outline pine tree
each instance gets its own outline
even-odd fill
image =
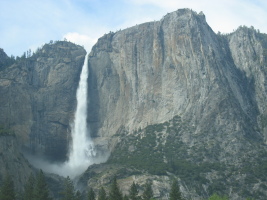
[[[105,189],[102,187],[101,188],[98,193],[98,200],[107,200],[108,199],[106,193]]]
[[[23,200],[35,200],[34,196],[34,192],[36,181],[33,175],[34,174],[31,174],[26,183],[24,187],[24,189]]]
[[[42,170],[40,170],[37,176],[35,190],[34,189],[34,194],[35,200],[51,200],[51,198],[49,196],[49,192],[47,184],[45,178],[44,174]]]
[[[129,200],[129,199],[127,195],[124,195],[123,200]]]
[[[7,174],[4,179],[3,185],[2,186],[0,190],[0,199],[7,200],[15,200],[15,196],[14,183],[10,175],[8,174]]]
[[[130,188],[129,195],[129,199],[132,200],[138,200],[138,192],[137,185],[133,182]]]
[[[95,200],[95,194],[92,188],[91,187],[88,193],[88,200]]]
[[[216,194],[214,194],[207,200],[227,200],[229,199],[225,196],[222,197]]]
[[[153,197],[153,193],[152,186],[151,182],[147,183],[146,183],[144,192],[143,193],[143,200],[149,200]]]
[[[115,176],[114,178],[111,185],[109,196],[109,200],[123,200],[123,196],[118,186],[117,180]]]
[[[77,189],[75,196],[75,200],[82,200],[82,195],[80,191],[78,190]]]
[[[174,180],[172,184],[170,193],[169,198],[171,200],[181,200],[183,199],[179,188],[178,181],[176,180]]]
[[[64,184],[64,188],[62,192],[63,197],[62,200],[74,200],[75,198],[75,192],[73,183],[69,177],[69,176],[65,179]]]

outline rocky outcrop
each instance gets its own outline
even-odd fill
[[[18,191],[22,191],[25,183],[30,175],[30,174],[34,172],[33,168],[30,165],[19,150],[18,145],[19,147],[19,143],[14,135],[10,134],[7,135],[0,133],[0,167],[0,186],[5,177],[8,173],[11,176],[14,183],[15,189]]]
[[[5,125],[14,131],[27,151],[43,155],[52,160],[58,161],[65,160],[67,154],[70,129],[70,124],[73,119],[73,115],[76,103],[76,90],[78,86],[80,72],[83,65],[84,57],[86,53],[84,49],[80,46],[75,45],[69,42],[57,42],[45,45],[29,58],[22,57],[16,60],[15,64],[8,67],[0,73],[0,124]]]
[[[266,69],[266,53],[265,48],[266,35],[249,28],[242,28],[229,35],[215,34],[205,21],[205,16],[188,9],[182,9],[164,16],[160,21],[142,24],[114,33],[109,33],[100,38],[90,53],[89,64],[90,69],[88,119],[94,135],[96,144],[101,148],[111,152],[111,156],[108,162],[144,169],[153,174],[170,172],[183,179],[186,186],[191,192],[200,187],[204,193],[195,190],[195,194],[205,196],[216,192],[217,185],[224,179],[224,184],[230,187],[220,188],[222,192],[230,195],[234,199],[243,198],[245,193],[252,197],[255,191],[261,194],[256,197],[267,196],[263,189],[266,184],[265,179],[259,176],[259,170],[267,158],[265,143],[266,139]],[[255,182],[249,180],[248,168],[253,169],[253,176]],[[180,170],[193,177],[183,177]],[[154,165],[151,171],[147,163]],[[237,190],[243,187],[243,193]]]
[[[266,88],[266,62],[267,36],[251,28],[241,27],[233,33],[227,35],[215,34],[206,22],[204,14],[187,9],[182,9],[166,15],[159,21],[142,24],[114,33],[107,34],[100,38],[89,55],[88,122],[99,155],[107,153],[111,155],[107,163],[90,167],[82,176],[79,183],[97,188],[102,184],[107,185],[115,174],[119,175],[118,180],[125,193],[133,180],[144,186],[146,179],[153,180],[153,189],[157,198],[166,199],[171,178],[178,179],[184,196],[193,199],[203,199],[215,192],[228,195],[233,199],[241,199],[247,197],[253,197],[257,199],[266,199],[267,161],[266,143],[267,139]],[[47,44],[30,57],[17,59],[15,63],[1,69],[0,74],[0,124],[4,124],[15,132],[22,146],[28,151],[47,156],[50,160],[61,161],[66,159],[70,128],[76,103],[75,94],[85,53],[83,48],[68,42],[57,42]]]
[[[257,121],[262,134],[264,135],[265,144],[267,140],[267,125],[266,121],[267,117],[267,107],[266,103],[267,95],[267,73],[266,69],[267,55],[267,34],[262,34],[252,28],[240,27],[238,30],[228,36],[229,45],[234,62],[237,68],[243,72],[243,76],[248,80],[243,84],[246,84],[246,88],[250,94],[254,96],[254,106],[251,110],[257,110],[259,114],[252,117]],[[249,111],[250,115],[254,112]]]
[[[4,69],[6,67],[14,63],[15,62],[14,58],[11,58],[7,56],[7,55],[1,47],[0,50],[0,71]]]
[[[99,39],[98,43],[94,46],[89,59],[90,66],[89,117],[90,124],[98,135],[109,137],[117,133],[120,128],[124,127],[131,132],[149,125],[164,122],[178,115],[191,124],[195,129],[194,134],[199,134],[212,130],[223,137],[230,132],[235,135],[254,133],[253,127],[257,126],[257,118],[259,114],[255,95],[247,77],[241,69],[237,67],[227,41],[225,37],[216,35],[207,24],[204,15],[185,9],[166,15],[161,21],[143,24],[115,33],[108,34]],[[240,126],[240,121],[250,121],[247,123]],[[185,138],[192,146],[195,142]],[[259,56],[263,52],[258,52]]]

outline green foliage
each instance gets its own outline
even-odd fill
[[[229,199],[225,196],[220,196],[216,194],[214,194],[207,200],[227,200]]]
[[[8,67],[15,63],[15,58],[12,54],[11,57],[9,57],[4,53],[3,49],[0,48],[0,53],[1,57],[0,64],[0,71],[3,70]]]
[[[0,125],[0,136],[15,136],[14,132],[11,130],[7,128],[4,127],[6,126]]]
[[[124,195],[123,200],[129,200],[129,199],[127,195]]]
[[[140,138],[140,134],[135,134],[131,136],[127,136],[122,146],[118,146],[112,156],[109,162],[114,163],[118,163],[129,166],[132,166],[139,169],[146,170],[153,174],[165,174],[167,169],[166,165],[163,161],[163,156],[161,151],[156,148],[157,144],[157,138],[155,133],[158,133],[158,131],[162,131],[164,127],[161,123],[160,125],[149,126],[143,131],[145,132],[144,137]],[[128,144],[133,144],[136,150],[129,154],[128,149],[129,148]],[[151,163],[153,163],[154,168],[151,168]]]
[[[95,193],[91,187],[88,192],[88,200],[95,200],[96,198],[95,197]]]
[[[104,188],[102,186],[98,193],[98,200],[108,200],[106,192]]]
[[[179,188],[178,181],[176,180],[174,180],[171,186],[171,192],[170,190],[169,200],[180,200],[184,199],[182,197],[182,195]]]
[[[28,179],[28,180],[25,185],[24,188],[23,200],[33,200],[35,199],[34,194],[34,193],[36,182],[35,178],[32,173],[29,178]]]
[[[48,187],[46,182],[44,174],[42,170],[40,170],[37,176],[35,190],[34,189],[34,194],[35,200],[50,200]]]
[[[75,198],[75,192],[73,183],[69,177],[69,176],[65,179],[64,184],[64,188],[62,192],[63,198],[62,196],[62,200],[74,200]]]
[[[7,174],[4,179],[4,181],[0,190],[0,199],[3,200],[15,200],[15,195],[14,184],[12,179],[10,175],[8,174]]]
[[[201,185],[204,184],[208,185],[207,192],[210,194],[217,193],[222,194],[227,192],[227,186],[229,183],[238,195],[248,197],[258,197],[261,195],[247,189],[260,180],[267,181],[265,174],[267,174],[267,154],[262,156],[258,156],[259,160],[251,159],[253,160],[244,160],[244,164],[236,168],[223,163],[218,158],[218,154],[221,149],[221,145],[214,134],[210,134],[211,137],[209,141],[205,141],[204,136],[217,131],[212,129],[205,132],[194,135],[195,139],[199,139],[203,141],[203,145],[195,145],[190,147],[181,140],[181,136],[187,133],[194,132],[195,128],[188,122],[176,115],[173,119],[161,124],[150,125],[143,129],[136,130],[132,134],[128,133],[124,134],[118,133],[121,137],[121,142],[117,145],[108,162],[112,164],[119,164],[125,167],[144,171],[154,175],[167,175],[169,172],[179,177],[188,184],[195,188],[198,194],[203,193]],[[247,187],[240,188],[241,184],[234,185],[233,180],[226,179],[231,175],[236,175],[237,171],[246,175],[245,182]],[[207,173],[213,172],[218,175],[211,181],[206,178]],[[261,116],[261,125],[265,127],[267,119],[265,116]],[[208,160],[206,163],[204,160]]]
[[[139,199],[138,196],[138,192],[137,185],[133,182],[130,188],[129,195],[130,200],[138,200]]]
[[[267,174],[267,162],[266,158],[261,157],[261,159],[256,163],[247,163],[247,165],[242,167],[240,170],[242,173],[247,174],[246,180],[245,178],[246,183],[253,183],[258,182],[258,179],[260,179],[264,181],[266,181],[266,178],[261,175],[266,174]]]
[[[145,185],[145,187],[142,197],[143,200],[150,200],[153,196],[152,183],[151,182],[147,182]]]
[[[188,160],[188,146],[181,141],[180,136],[181,132],[188,132],[194,130],[187,122],[183,121],[180,116],[176,116],[171,120],[164,123],[147,126],[145,129],[136,131],[133,135],[126,134],[122,141],[115,149],[108,162],[111,163],[117,163],[138,169],[147,171],[151,174],[160,175],[166,175],[166,172],[170,172],[175,174],[190,181],[197,180],[204,184],[208,181],[200,174],[202,174],[223,166],[215,163],[203,163],[197,164],[194,162]],[[132,150],[129,151],[129,146],[133,146]]]
[[[119,188],[116,177],[115,176],[111,184],[109,195],[109,200],[123,200],[123,196]]]
[[[82,195],[78,189],[75,194],[75,198],[73,199],[78,200],[82,200]]]

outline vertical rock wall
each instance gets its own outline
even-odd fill
[[[66,159],[70,130],[70,125],[73,119],[73,115],[76,104],[76,90],[78,86],[80,72],[83,64],[85,54],[85,50],[81,47],[68,42],[57,42],[53,44],[47,44],[30,57],[17,60],[15,64],[0,72],[0,113],[0,124],[7,126],[14,131],[20,138],[25,149],[37,154],[44,155],[50,159],[58,161]]]

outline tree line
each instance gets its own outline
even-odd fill
[[[48,186],[46,182],[44,174],[42,170],[41,169],[35,178],[33,174],[31,174],[26,183],[24,186],[24,192],[19,194],[15,192],[14,186],[14,182],[9,174],[6,175],[0,188],[0,200],[51,200],[49,191]]]
[[[128,195],[123,195],[118,185],[116,177],[112,180],[108,193],[102,186],[97,193],[91,187],[86,194],[82,194],[79,190],[76,190],[72,181],[68,176],[64,181],[64,186],[62,191],[60,191],[61,196],[60,200],[154,200],[153,196],[152,183],[148,181],[144,186],[142,195],[139,191],[139,187],[134,181],[132,184],[128,192]],[[44,174],[42,170],[40,170],[36,177],[31,174],[24,186],[24,190],[21,194],[16,194],[13,181],[10,175],[6,176],[0,188],[0,200],[54,200],[50,195],[47,183],[46,182]],[[186,200],[182,195],[180,191],[178,182],[177,180],[173,180],[169,194],[169,200]],[[228,200],[227,196],[221,196],[214,194],[207,200]]]

